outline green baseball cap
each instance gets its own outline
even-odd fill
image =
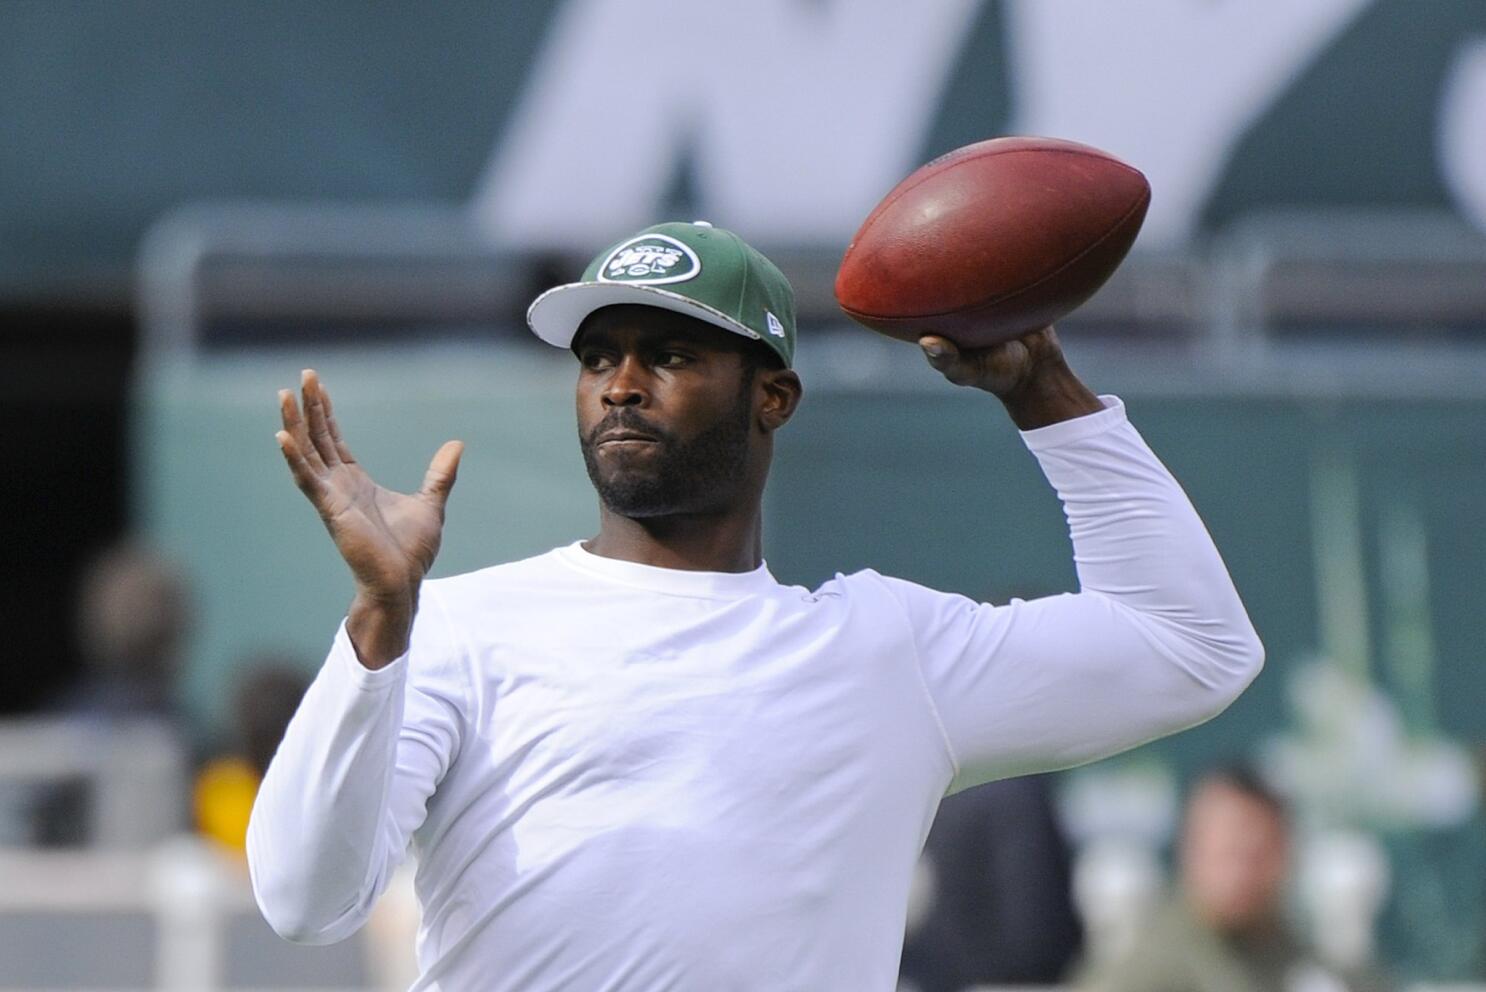
[[[557,286],[539,295],[526,312],[532,331],[542,340],[559,347],[570,348],[582,320],[597,309],[614,304],[642,304],[689,315],[725,330],[763,342],[781,357],[786,367],[791,366],[796,339],[793,291],[787,279],[772,262],[733,233],[703,221],[660,223],[606,248],[588,266],[579,282]]]

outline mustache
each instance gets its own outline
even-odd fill
[[[588,434],[586,442],[589,447],[595,446],[600,435],[613,430],[631,430],[649,435],[664,443],[672,440],[668,432],[643,417],[632,408],[618,407],[605,416]]]

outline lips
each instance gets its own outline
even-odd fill
[[[619,429],[606,432],[598,436],[595,444],[600,447],[611,444],[622,443],[658,443],[658,438],[645,433],[629,429]]]

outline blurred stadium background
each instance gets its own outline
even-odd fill
[[[593,502],[572,437],[569,359],[531,340],[521,316],[535,291],[575,275],[598,245],[658,218],[705,218],[738,231],[777,259],[797,286],[806,404],[780,449],[767,510],[768,558],[777,576],[804,585],[863,566],[983,597],[1036,594],[1072,585],[1063,519],[1015,434],[982,399],[944,387],[914,351],[846,323],[830,296],[835,266],[857,222],[899,177],[940,152],[999,133],[1055,134],[1107,148],[1146,171],[1155,193],[1145,232],[1114,281],[1060,329],[1075,366],[1101,391],[1117,392],[1204,514],[1268,647],[1270,668],[1230,712],[1201,729],[1056,781],[1063,827],[1075,844],[1091,941],[1146,901],[1161,876],[1184,783],[1217,761],[1252,761],[1291,798],[1303,832],[1295,904],[1317,943],[1380,963],[1419,988],[1481,981],[1486,940],[1486,845],[1477,801],[1486,729],[1486,526],[1486,6],[1476,0],[1299,0],[1288,2],[946,0],[924,5],[806,0],[646,5],[607,0],[428,4],[11,1],[0,6],[0,373],[8,474],[0,520],[8,659],[0,673],[0,989],[369,988],[399,980],[398,937],[312,950],[281,945],[255,917],[229,839],[244,787],[221,756],[246,752],[244,681],[260,669],[312,674],[350,593],[337,559],[285,474],[274,443],[274,393],[310,364],[322,370],[359,458],[389,484],[412,485],[438,442],[457,435],[470,445],[437,571],[442,575],[542,550],[592,529]],[[169,684],[157,698],[125,668],[134,658]],[[402,933],[410,910],[395,898],[378,933]],[[214,841],[191,841],[193,817],[226,821]]]

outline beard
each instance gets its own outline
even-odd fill
[[[580,433],[580,445],[587,473],[602,503],[613,513],[633,519],[712,511],[728,504],[746,476],[752,413],[751,389],[743,388],[734,407],[694,437],[685,440],[651,422],[629,407],[615,408],[586,437]],[[600,462],[596,448],[596,437],[615,428],[638,430],[657,439],[656,450],[641,460],[625,456]]]

